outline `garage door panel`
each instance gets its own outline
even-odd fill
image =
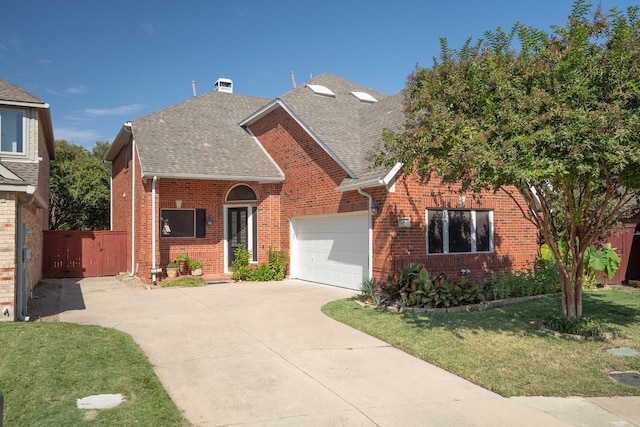
[[[321,217],[305,218],[296,218],[292,220],[293,232],[292,251],[292,272],[297,278],[359,290],[362,280],[367,275],[368,267],[368,235],[367,212],[353,214],[331,215]]]

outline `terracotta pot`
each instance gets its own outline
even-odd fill
[[[178,273],[178,268],[166,268],[167,276],[170,277],[177,277]]]

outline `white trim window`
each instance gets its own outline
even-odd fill
[[[0,108],[0,151],[4,154],[25,154],[25,112],[21,110],[4,108]]]
[[[427,223],[427,254],[471,253],[484,252],[494,252],[494,234],[493,211],[489,210],[439,209],[428,209],[426,213]]]

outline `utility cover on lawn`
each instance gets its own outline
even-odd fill
[[[640,387],[640,373],[633,371],[628,371],[626,372],[611,372],[610,375],[616,381],[626,385],[636,387]]]
[[[621,347],[623,348],[615,348],[607,350],[607,352],[613,355],[617,356],[621,356],[634,357],[638,355],[638,351],[635,350],[631,348],[625,347]]]
[[[108,409],[116,407],[124,401],[124,397],[120,394],[103,394],[99,395],[94,395],[86,397],[81,399],[77,399],[77,407],[80,409]]]

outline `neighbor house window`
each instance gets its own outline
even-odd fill
[[[7,109],[0,109],[0,151],[3,153],[11,153],[20,154],[24,153],[24,112],[19,110]]]
[[[206,209],[160,209],[160,229],[161,237],[170,238],[202,238],[206,237]]]
[[[427,253],[432,254],[445,253],[464,253],[487,252],[493,251],[493,211],[473,210],[454,210],[428,209],[427,214]]]

